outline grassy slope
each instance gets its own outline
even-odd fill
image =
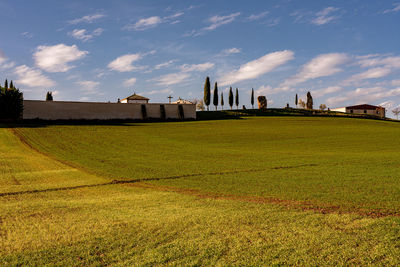
[[[184,264],[288,264],[297,265],[350,264],[382,264],[395,265],[400,262],[400,219],[392,216],[377,218],[356,214],[324,214],[293,209],[258,201],[242,201],[244,196],[273,196],[282,199],[306,200],[319,205],[340,205],[339,211],[361,208],[369,210],[379,208],[386,212],[399,209],[399,186],[396,147],[398,143],[399,126],[388,123],[351,120],[302,118],[256,118],[247,120],[194,123],[142,124],[135,126],[123,126],[22,128],[16,131],[35,147],[60,159],[68,161],[79,168],[58,162],[35,151],[23,144],[6,129],[0,129],[0,154],[6,159],[0,167],[0,189],[4,192],[72,185],[102,183],[116,179],[163,177],[175,175],[241,170],[248,171],[222,175],[207,175],[141,183],[115,185],[0,197],[0,264],[56,263],[66,265],[117,263],[129,265],[134,263],[151,264],[161,263]],[[215,199],[215,194],[231,195]],[[20,185],[12,184],[17,175]],[[354,130],[361,132],[360,136],[354,137]],[[295,167],[286,169],[278,168],[284,166]],[[371,143],[372,136],[378,140]],[[19,172],[25,172],[23,179]]]
[[[396,123],[338,118],[307,118],[281,117],[261,118],[257,117],[239,120],[175,123],[143,124],[132,124],[128,126],[59,126],[44,128],[28,128],[16,130],[30,143],[44,152],[86,168],[110,179],[164,178],[192,174],[204,174],[199,176],[188,177],[181,179],[152,181],[157,184],[201,190],[208,193],[217,193],[254,196],[307,202],[317,206],[333,207],[346,211],[357,209],[390,213],[400,211],[400,184],[398,178],[400,171],[397,148],[400,147],[400,125]],[[207,175],[222,171],[225,175]]]

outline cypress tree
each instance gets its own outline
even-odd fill
[[[307,95],[307,101],[306,105],[307,109],[313,109],[313,99],[310,92],[308,92]]]
[[[210,81],[208,76],[207,75],[204,87],[204,103],[207,107],[207,111],[209,110],[210,100]]]
[[[232,89],[232,87],[230,87],[229,95],[229,99],[227,100],[229,100],[229,104],[231,108],[232,111],[232,108],[234,99]]]
[[[4,85],[4,87],[6,90],[10,87],[8,87],[8,82],[6,78]]]
[[[254,90],[252,87],[251,98],[251,103],[253,110],[254,108]]]
[[[14,89],[13,81],[11,79],[10,84],[10,88],[13,89]]]
[[[47,92],[46,97],[46,101],[53,101],[52,92]]]
[[[239,99],[238,88],[236,88],[235,103],[237,107],[238,110],[239,103]]]
[[[218,89],[217,82],[215,82],[214,90],[213,103],[215,107],[216,111],[217,110],[218,102]]]
[[[295,99],[295,103],[297,109],[298,103],[298,95],[296,93]]]
[[[223,92],[221,92],[221,103],[222,109],[223,111],[224,101],[223,96]]]

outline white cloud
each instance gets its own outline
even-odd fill
[[[185,14],[183,13],[185,12],[178,12],[174,14],[169,16],[164,17],[164,19],[168,20],[171,19],[175,19]]]
[[[140,67],[134,66],[132,63],[141,59],[142,55],[138,53],[136,54],[127,54],[119,57],[114,60],[108,64],[108,67],[113,70],[121,72],[127,72],[136,70],[140,69]]]
[[[147,18],[141,19],[134,24],[130,24],[125,26],[124,29],[129,30],[144,30],[155,27],[163,21],[159,16],[153,16]]]
[[[348,61],[348,55],[341,53],[331,53],[327,54],[322,54],[314,58],[310,61],[301,67],[301,70],[295,75],[284,81],[281,86],[292,86],[304,82],[308,80],[332,75],[343,70],[339,68],[339,65],[343,64]]]
[[[393,3],[393,5],[394,7],[390,9],[385,10],[381,13],[385,14],[390,13],[395,13],[400,11],[400,2],[396,3]]]
[[[278,67],[293,59],[295,54],[289,50],[285,50],[267,54],[255,60],[249,62],[245,64],[241,65],[239,69],[231,72],[223,76],[219,79],[221,85],[225,85],[232,84],[242,81],[256,78],[264,74],[269,72]]]
[[[229,55],[229,54],[233,54],[240,53],[241,51],[241,49],[235,48],[229,48],[231,49],[226,49],[222,51],[223,53]]]
[[[156,68],[157,70],[163,68],[171,66],[175,61],[176,63],[176,60],[169,60],[169,61],[158,64],[155,66],[155,70]]]
[[[216,15],[208,19],[208,20],[211,24],[210,26],[203,28],[203,29],[207,31],[214,30],[219,27],[223,25],[228,24],[234,21],[236,17],[240,15],[240,12],[236,12],[238,13],[233,13],[229,15],[225,16],[222,16]]]
[[[340,9],[333,7],[328,7],[316,13],[316,16],[311,22],[316,25],[323,25],[328,23],[338,18],[337,16],[330,15]]]
[[[366,103],[373,103],[383,98],[391,97],[400,95],[400,87],[394,89],[388,90],[382,87],[377,86],[377,87],[362,88],[358,88],[354,90],[346,92],[345,94],[340,96],[328,98],[325,102],[329,105],[335,105],[349,101],[355,104]]]
[[[97,89],[100,84],[101,83],[94,81],[87,80],[83,81],[79,81],[75,83],[80,86],[81,91],[83,91],[85,95],[94,94],[95,94],[98,92]]]
[[[369,55],[365,56],[358,57],[359,59],[358,64],[362,67],[370,67],[383,66],[387,68],[400,68],[400,56],[392,56],[372,55]]]
[[[100,13],[96,13],[98,14],[87,15],[80,18],[79,18],[69,21],[70,24],[76,24],[84,22],[85,23],[92,23],[97,20],[106,16],[107,15]]]
[[[157,78],[153,79],[153,81],[156,81],[158,85],[167,86],[168,86],[180,83],[186,80],[186,79],[190,77],[191,76],[187,73],[181,72],[177,73],[173,73],[161,76]]]
[[[400,79],[396,79],[398,80],[392,80],[391,83],[392,86],[399,86],[400,88]]]
[[[11,61],[10,62],[1,50],[0,51],[0,70],[8,69],[14,67],[15,65],[15,63]]]
[[[21,84],[30,87],[51,87],[55,85],[56,83],[52,80],[47,77],[48,76],[43,75],[41,71],[33,68],[31,68],[25,65],[21,65],[21,66],[16,67],[14,71],[18,78],[16,81],[17,84]]]
[[[312,90],[311,92],[313,96],[314,97],[319,98],[317,97],[321,97],[325,95],[335,93],[341,91],[343,88],[339,86],[331,86],[326,88],[317,90]]]
[[[169,89],[165,89],[161,90],[154,90],[147,92],[142,92],[139,94],[145,94],[149,95],[160,94],[160,93],[165,94],[172,94],[173,92],[173,90]]]
[[[258,20],[264,17],[269,14],[269,11],[264,11],[264,12],[257,14],[253,14],[248,17],[247,16],[247,20],[254,21],[254,20]]]
[[[69,70],[75,66],[67,64],[80,59],[86,56],[89,53],[86,51],[80,51],[76,45],[69,46],[62,44],[52,46],[38,46],[33,56],[35,61],[36,66],[40,68],[49,72],[65,72]]]
[[[137,79],[135,78],[129,78],[131,79],[126,79],[123,83],[124,86],[126,87],[130,87],[134,85],[136,83]]]
[[[191,64],[185,64],[180,67],[182,72],[189,72],[196,71],[201,72],[205,71],[214,67],[214,63],[208,62],[200,64],[195,64],[189,65]]]
[[[389,68],[379,67],[376,68],[372,68],[365,71],[361,73],[353,75],[348,79],[343,82],[344,85],[348,85],[350,84],[359,82],[366,79],[374,79],[383,77],[388,75],[392,72],[391,71]]]
[[[91,33],[87,33],[85,29],[74,29],[71,33],[70,31],[69,35],[76,39],[81,40],[84,42],[86,42],[90,40],[96,36],[98,36],[102,34],[104,30],[101,28],[97,28]]]
[[[30,39],[31,37],[32,39],[34,35],[32,33],[26,32],[22,32],[21,34],[22,36]]]

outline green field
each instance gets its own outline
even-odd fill
[[[400,123],[385,121],[343,118],[293,117],[247,117],[242,119],[230,120],[168,123],[133,123],[110,125],[29,125],[0,129],[0,265],[43,264],[68,265],[104,264],[141,265],[151,264],[192,265],[343,265],[355,264],[400,265]]]

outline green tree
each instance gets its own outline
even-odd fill
[[[4,85],[4,87],[6,90],[10,87],[8,87],[8,82],[6,78]]]
[[[46,95],[46,101],[53,101],[53,99],[52,92],[48,91]]]
[[[229,95],[229,99],[227,100],[229,100],[229,104],[231,108],[232,111],[232,108],[234,100],[232,89],[232,87],[230,87]]]
[[[298,95],[296,94],[295,99],[295,103],[297,109],[298,106]]]
[[[211,94],[210,91],[210,81],[208,76],[207,75],[204,87],[204,103],[207,107],[207,111],[209,110],[210,100],[211,96],[209,95]]]
[[[251,103],[253,110],[254,108],[254,90],[252,87],[251,98]]]
[[[238,110],[239,102],[239,97],[238,88],[236,88],[235,103],[237,107]]]
[[[224,101],[223,96],[223,92],[221,92],[221,103],[222,109],[223,111]]]
[[[307,109],[313,109],[313,99],[310,92],[308,92],[307,95],[307,100],[306,105]]]
[[[218,102],[218,89],[217,82],[215,82],[214,90],[213,101],[213,105],[214,105],[216,110],[217,110]]]
[[[5,119],[16,119],[21,118],[23,109],[23,94],[16,87],[12,88],[0,90],[0,118]]]
[[[14,89],[13,81],[11,79],[10,84],[11,85],[9,85],[11,89]]]

